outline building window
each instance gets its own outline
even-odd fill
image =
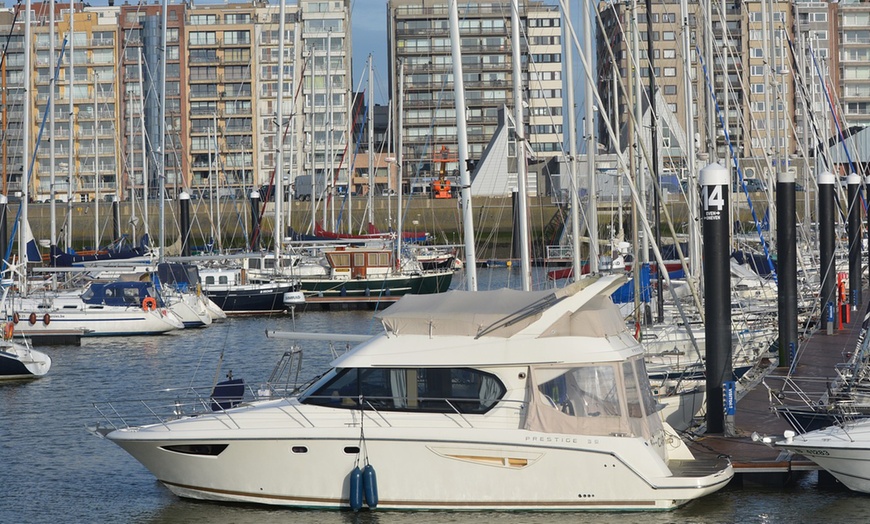
[[[224,31],[223,35],[225,44],[233,45],[242,44],[250,44],[250,31],[246,30],[240,30],[238,31]]]
[[[216,33],[212,31],[210,32],[191,32],[189,41],[191,45],[215,45],[217,42]]]
[[[217,14],[192,14],[189,18],[188,23],[192,25],[215,25],[217,22]]]

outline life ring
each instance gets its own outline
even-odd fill
[[[15,324],[14,323],[10,321],[11,322],[7,322],[4,328],[4,340],[8,340],[12,339],[14,331]]]
[[[44,314],[44,315],[42,320],[44,325],[49,325],[51,320],[50,316],[48,313]]]
[[[35,312],[32,312],[29,317],[29,321],[30,325],[35,325],[37,320],[37,316]]]
[[[157,309],[157,302],[155,298],[151,296],[144,298],[142,302],[142,306],[143,310],[148,311],[152,311]]]
[[[19,316],[18,312],[14,312],[12,317],[12,321],[14,324],[18,324],[20,320],[20,316]]]

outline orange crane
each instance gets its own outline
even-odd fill
[[[452,198],[451,187],[451,182],[446,179],[447,170],[446,165],[450,162],[456,162],[457,158],[451,156],[447,146],[442,146],[440,151],[432,161],[440,163],[438,179],[431,183],[431,190],[432,198],[439,199],[448,199]]]

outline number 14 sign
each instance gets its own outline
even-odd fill
[[[720,219],[722,213],[725,209],[726,203],[724,195],[725,185],[710,185],[702,187],[702,201],[704,220],[716,220]]]

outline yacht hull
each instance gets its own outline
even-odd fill
[[[394,429],[366,428],[363,448],[368,456],[360,456],[360,429],[275,431],[273,439],[246,438],[244,429],[227,431],[237,435],[226,439],[197,439],[197,431],[171,431],[173,439],[164,441],[156,430],[143,429],[114,431],[107,436],[142,463],[177,496],[205,500],[254,503],[310,508],[345,509],[349,507],[350,473],[367,460],[377,471],[379,508],[413,510],[435,509],[464,510],[669,510],[723,487],[733,476],[730,466],[716,465],[691,476],[675,477],[642,438],[609,437],[592,438],[515,430],[511,432],[462,429],[409,430],[399,439]]]
[[[844,427],[833,426],[809,432],[780,442],[776,442],[776,446],[804,456],[829,472],[851,490],[870,494],[870,420],[865,418]]]
[[[0,380],[9,380],[38,378],[45,375],[49,371],[51,364],[51,359],[45,353],[30,349],[26,349],[12,344],[0,347]]]
[[[288,308],[283,303],[283,294],[293,290],[293,284],[250,284],[229,286],[213,285],[204,287],[204,291],[211,301],[215,303],[220,309],[229,314],[251,314],[281,312]]]
[[[428,294],[441,293],[449,289],[453,275],[453,271],[441,271],[403,276],[375,277],[356,279],[343,279],[300,277],[301,290],[304,294],[307,302],[317,303],[322,302],[363,301],[378,302],[396,300],[405,294]]]

